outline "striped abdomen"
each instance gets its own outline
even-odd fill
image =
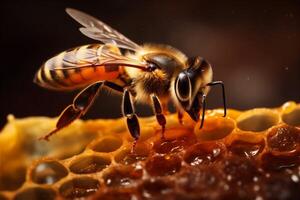
[[[116,80],[123,71],[123,67],[118,64],[105,64],[108,60],[112,60],[111,55],[120,55],[119,50],[115,47],[106,45],[96,44],[94,45],[87,45],[75,48],[65,51],[50,59],[43,65],[36,74],[34,81],[41,86],[47,88],[57,90],[70,90],[83,87],[96,81],[103,80]]]

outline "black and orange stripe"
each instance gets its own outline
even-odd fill
[[[35,78],[35,82],[39,85],[46,88],[57,90],[70,90],[83,87],[95,81],[104,80],[116,80],[123,71],[122,67],[118,65],[97,65],[97,59],[100,59],[97,55],[98,50],[104,46],[100,44],[91,44],[67,50],[48,60],[39,70],[36,74]],[[92,52],[93,54],[89,54]]]

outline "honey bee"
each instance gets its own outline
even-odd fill
[[[182,52],[168,45],[154,44],[147,44],[140,46],[101,21],[89,15],[75,9],[67,8],[66,11],[69,15],[83,26],[79,30],[88,37],[101,42],[98,44],[91,44],[70,49],[65,51],[46,61],[41,67],[35,75],[34,82],[45,88],[56,90],[72,90],[84,88],[74,99],[72,104],[66,107],[61,114],[54,130],[41,138],[42,139],[48,140],[50,136],[82,116],[86,113],[96,98],[102,87],[107,87],[120,93],[123,94],[122,105],[123,116],[126,117],[127,125],[129,131],[135,142],[139,139],[140,133],[140,128],[138,118],[135,112],[134,105],[135,102],[143,102],[152,105],[158,124],[162,127],[162,138],[166,123],[166,119],[164,115],[167,110],[168,101],[172,101],[177,109],[179,121],[182,123],[183,112],[187,112],[194,121],[200,121],[200,111],[202,108],[202,114],[200,128],[204,125],[206,98],[211,86],[218,85],[222,86],[224,113],[224,118],[226,114],[225,91],[223,81],[212,81],[213,74],[211,65],[204,59],[200,57],[187,58]]]

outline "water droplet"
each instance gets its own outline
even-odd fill
[[[263,200],[263,197],[259,196],[258,196],[254,199],[257,200]]]
[[[224,188],[225,191],[228,191],[230,188],[228,184],[224,184],[223,188]]]
[[[256,192],[260,190],[260,186],[258,185],[254,185],[254,188],[253,188],[255,192]]]
[[[256,177],[253,177],[253,181],[256,182],[258,181],[258,177],[254,176]]]
[[[218,149],[213,149],[213,156],[216,157],[220,154],[221,150],[222,149],[216,148]]]
[[[291,177],[292,181],[296,182],[297,184],[299,181],[299,177],[297,175],[293,174]]]
[[[232,180],[232,176],[230,175],[228,175],[227,178],[228,181],[231,181]]]

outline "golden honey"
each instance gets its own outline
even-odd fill
[[[227,118],[223,118],[219,110],[209,110],[202,129],[187,116],[183,117],[183,124],[179,123],[175,114],[168,115],[165,139],[161,140],[161,130],[154,117],[141,118],[141,137],[133,151],[131,138],[122,119],[77,121],[52,137],[49,142],[36,140],[41,136],[49,131],[54,127],[56,119],[41,117],[32,117],[21,119],[16,119],[12,116],[8,116],[8,122],[0,134],[0,200],[5,199],[68,199],[73,198],[102,199],[299,199],[300,192],[300,105],[293,102],[288,102],[281,107],[272,109],[266,108],[258,108],[246,111],[229,110]]]

